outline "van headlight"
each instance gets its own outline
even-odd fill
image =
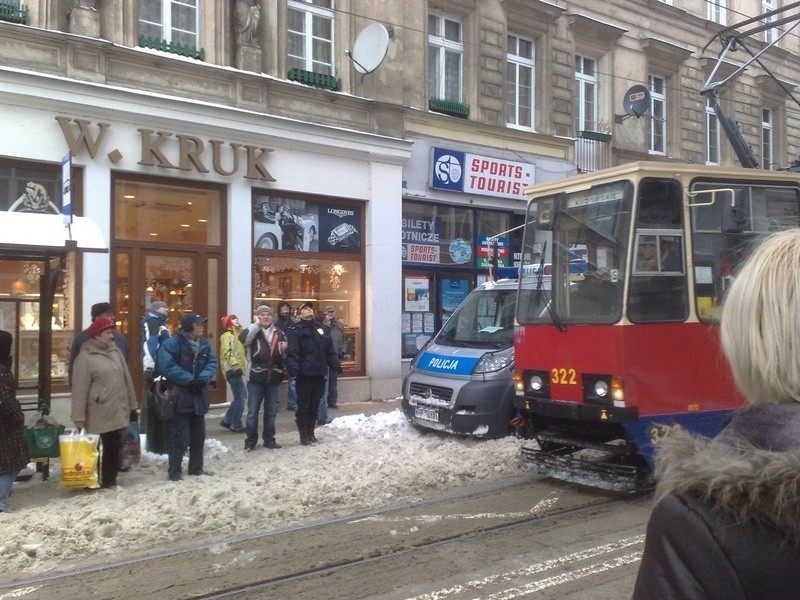
[[[514,361],[514,349],[512,345],[509,348],[495,352],[490,352],[483,355],[473,371],[473,374],[481,374],[500,371],[512,365]]]

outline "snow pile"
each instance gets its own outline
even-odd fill
[[[8,512],[0,514],[0,579],[17,579],[37,573],[112,558],[259,531],[275,529],[411,499],[421,499],[464,485],[490,483],[522,472],[519,456],[520,440],[512,437],[493,441],[420,433],[406,422],[399,409],[367,416],[360,414],[340,417],[316,432],[320,445],[301,447],[296,432],[278,430],[277,440],[284,448],[269,451],[259,446],[251,453],[243,452],[243,436],[227,433],[206,440],[205,465],[208,476],[187,477],[182,482],[169,482],[166,475],[166,456],[144,453],[139,466],[119,476],[119,487],[109,490],[59,489],[59,461],[51,462],[51,480],[43,482],[38,474],[29,482],[15,484]]]

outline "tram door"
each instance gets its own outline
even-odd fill
[[[218,259],[199,252],[163,250],[159,251],[141,248],[131,248],[117,251],[115,258],[115,309],[120,331],[126,335],[131,347],[130,366],[137,392],[141,392],[142,381],[141,348],[142,340],[140,322],[153,302],[164,301],[168,307],[167,327],[173,335],[179,330],[182,316],[193,311],[209,318],[205,326],[205,333],[214,351],[218,353],[219,318],[219,283],[217,279]],[[215,385],[212,380],[211,402],[220,402],[224,400],[224,386],[220,380]]]

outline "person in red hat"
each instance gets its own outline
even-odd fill
[[[244,432],[242,417],[244,410],[244,404],[247,394],[244,375],[247,365],[246,349],[239,339],[242,328],[236,315],[230,314],[221,319],[223,332],[220,336],[220,350],[219,354],[220,368],[233,394],[233,398],[228,409],[222,419],[220,425],[234,433]]]
[[[84,429],[89,433],[100,434],[103,449],[100,473],[101,488],[109,488],[117,485],[117,477],[120,467],[120,449],[122,432],[136,416],[138,403],[129,369],[121,351],[114,342],[114,321],[107,317],[98,317],[86,331],[89,339],[82,345],[74,363],[72,381],[72,419],[78,429]]]

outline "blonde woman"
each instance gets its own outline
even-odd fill
[[[713,440],[684,434],[670,437],[657,457],[657,503],[649,521],[644,552],[633,597],[637,599],[654,598],[797,598],[800,588],[800,359],[800,230],[794,229],[769,237],[743,265],[725,299],[721,321],[721,343],[739,389],[749,402],[747,407],[734,413],[722,432]]]

